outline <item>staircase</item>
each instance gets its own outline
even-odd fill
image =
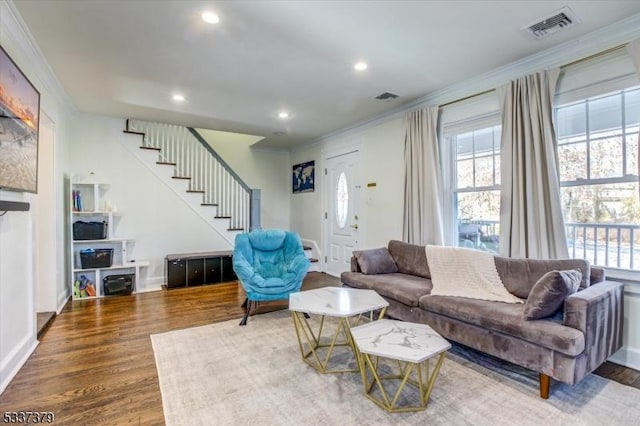
[[[259,200],[260,190],[251,188],[237,175],[199,134],[195,129],[175,125],[127,119],[125,133],[139,136],[142,143],[137,147],[125,143],[126,148],[144,164],[162,181],[178,195],[213,228],[233,246],[236,234],[260,227],[259,219]]]

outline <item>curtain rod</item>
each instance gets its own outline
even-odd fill
[[[595,58],[620,50],[626,48],[627,43],[624,43],[593,54],[573,61],[566,64],[560,66],[560,70]],[[441,108],[460,102],[476,97],[484,95],[495,91],[495,89],[489,89],[484,91],[466,96],[458,99],[453,100],[438,106]]]

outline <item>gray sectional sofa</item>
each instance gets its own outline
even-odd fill
[[[446,338],[540,373],[540,397],[548,398],[551,378],[573,385],[599,366],[622,346],[623,308],[623,284],[606,280],[603,269],[591,268],[587,261],[575,259],[546,261],[509,259],[495,256],[494,260],[500,277],[508,291],[519,298],[526,299],[535,283],[549,271],[576,269],[583,274],[578,291],[566,297],[563,306],[555,315],[535,320],[524,320],[524,305],[446,296],[431,296],[432,283],[424,247],[391,240],[387,249],[356,251],[351,261],[351,271],[342,273],[341,282],[349,287],[375,290],[390,303],[386,315],[396,319],[428,324]]]

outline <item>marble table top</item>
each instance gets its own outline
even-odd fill
[[[325,287],[312,290],[304,291],[290,294],[289,299],[289,309],[292,311],[331,316],[338,317],[349,317],[374,310],[384,308],[390,304],[373,290],[345,288],[343,287]]]
[[[383,357],[414,363],[419,363],[451,348],[451,344],[427,325],[386,319],[382,319],[352,328],[351,333],[360,352]]]

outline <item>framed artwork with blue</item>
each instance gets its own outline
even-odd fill
[[[292,167],[292,183],[293,193],[314,192],[315,170],[315,161],[308,161],[308,162],[297,164]]]

